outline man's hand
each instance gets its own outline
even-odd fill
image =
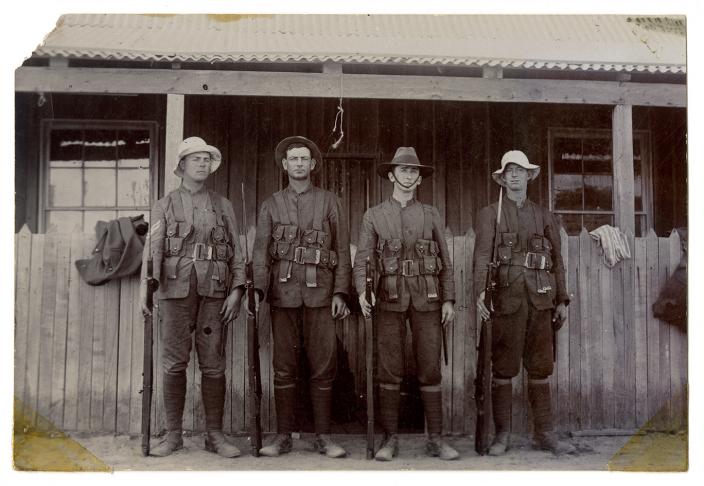
[[[372,303],[367,302],[365,293],[359,294],[359,301],[360,307],[365,318],[371,318],[372,314],[372,308],[376,303],[376,301],[374,293],[372,291],[371,296]]]
[[[442,318],[441,323],[446,327],[450,325],[454,320],[455,317],[454,304],[452,301],[445,301],[442,306]]]
[[[243,292],[243,288],[239,287],[231,292],[224,302],[220,312],[221,318],[221,322],[227,323],[237,318],[239,314]]]
[[[349,316],[350,312],[348,307],[343,297],[339,294],[335,294],[332,298],[331,310],[333,319],[343,319]]]
[[[567,309],[564,303],[560,303],[556,308],[554,312],[552,321],[554,330],[557,331],[563,326],[566,321],[567,317]]]
[[[482,291],[479,296],[477,300],[477,308],[479,309],[481,318],[484,320],[488,320],[491,316],[490,311],[486,306],[485,301],[485,291]]]
[[[253,293],[254,295],[254,313],[250,312],[250,308],[247,294],[245,294],[245,300],[244,304],[248,314],[251,318],[258,314],[260,302],[261,297],[259,292],[255,289]]]
[[[145,278],[140,281],[139,296],[139,301],[143,316],[148,317],[152,315],[151,311],[147,305],[148,282]]]

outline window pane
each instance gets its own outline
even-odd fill
[[[561,137],[555,139],[553,147],[554,151],[553,169],[555,173],[581,173],[582,142],[580,138],[565,138]]]
[[[610,137],[599,138],[584,138],[584,145],[583,159],[584,163],[584,173],[591,173],[612,174],[612,143]]]
[[[83,155],[83,135],[82,130],[59,130],[50,130],[50,147],[49,151],[50,167],[73,166],[80,167]]]
[[[145,168],[149,167],[150,146],[149,131],[145,130],[133,130],[129,131],[118,131],[117,152],[118,163],[120,168],[124,167]]]
[[[115,206],[116,201],[115,172],[113,169],[84,169],[84,189],[85,193],[84,202],[84,206],[101,206],[106,207]]]
[[[562,226],[569,235],[577,235],[581,232],[582,226],[582,216],[579,214],[562,214],[558,216],[560,217]]]
[[[47,231],[52,232],[71,233],[83,231],[82,220],[82,211],[47,211]]]
[[[85,143],[84,158],[86,167],[114,167],[116,159],[116,132],[113,130],[85,130]]]
[[[81,206],[81,181],[82,171],[80,168],[76,169],[68,168],[50,168],[49,173],[48,202],[48,207],[76,207]]]
[[[613,208],[613,180],[612,176],[608,176],[584,175],[584,203],[585,209],[594,210],[611,211]]]
[[[554,205],[556,209],[571,210],[582,210],[582,199],[583,191],[581,175],[576,175],[556,174],[554,177]]]
[[[118,194],[117,206],[149,206],[149,169],[122,169],[118,171]]]
[[[108,221],[112,220],[116,218],[116,211],[85,211],[84,218],[84,232],[89,233],[94,233],[96,224],[99,221]]]
[[[613,215],[609,214],[584,214],[584,225],[587,231],[591,231],[603,225],[613,225]]]

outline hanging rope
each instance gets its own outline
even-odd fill
[[[334,136],[338,126],[338,120],[339,122],[339,130],[340,134],[336,141],[331,145],[331,149],[336,149],[340,144],[344,136],[343,124],[344,110],[342,106],[343,94],[343,75],[344,74],[340,73],[340,95],[339,102],[337,108],[337,112],[335,118],[334,126],[332,130],[332,136]]]

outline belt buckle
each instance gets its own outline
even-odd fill
[[[212,246],[201,243],[195,243],[192,256],[193,260],[212,260]],[[205,256],[202,255],[205,251]],[[204,250],[207,248],[207,251]]]
[[[406,277],[410,277],[414,276],[413,269],[413,260],[402,260],[401,263],[402,275]]]
[[[539,255],[533,252],[527,252],[524,264],[525,268],[543,270],[547,267],[547,258],[543,255]]]

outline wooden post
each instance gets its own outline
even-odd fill
[[[613,155],[615,206],[615,225],[625,232],[629,230],[635,234],[634,178],[633,149],[632,105],[615,105],[613,113],[612,122],[613,138]]]
[[[165,154],[164,194],[166,194],[175,189],[180,185],[180,178],[173,173],[175,166],[178,146],[183,139],[184,123],[184,95],[174,94],[167,94],[166,127]]]

